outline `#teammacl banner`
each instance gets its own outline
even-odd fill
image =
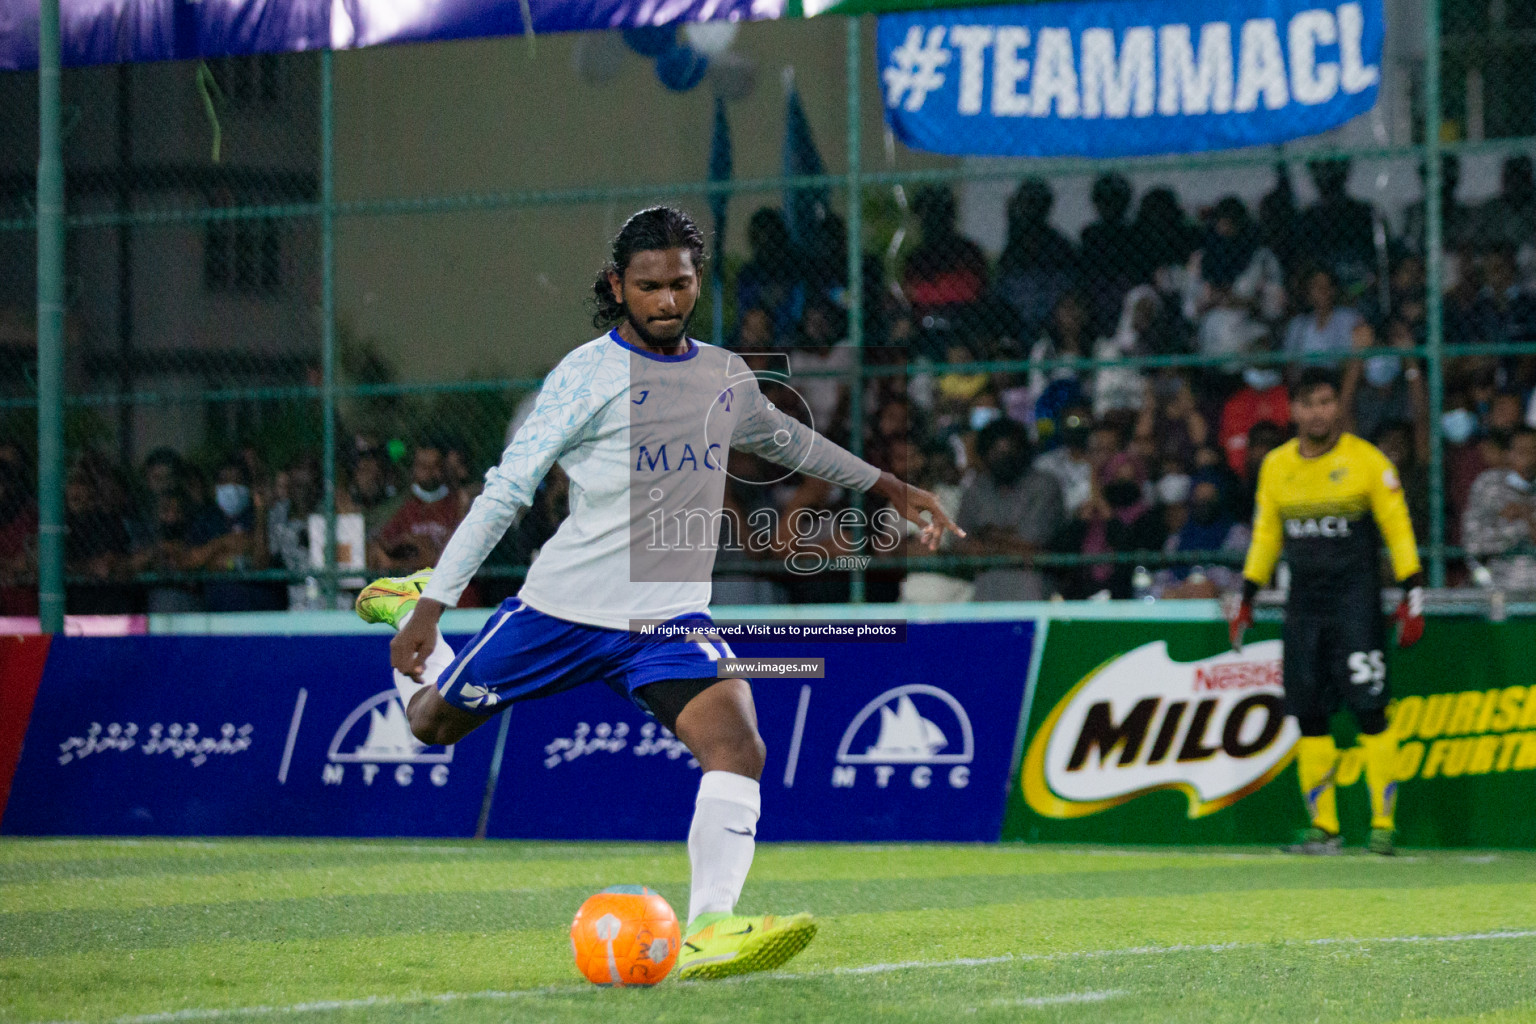
[[[1321,5],[1300,0],[1106,0],[891,14],[879,18],[878,49],[887,120],[897,136],[914,149],[957,155],[1062,156],[1106,157],[1214,150],[1275,143],[1324,131],[1373,108],[1379,87],[1384,30],[1381,0]]]

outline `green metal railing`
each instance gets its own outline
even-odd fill
[[[1443,299],[1444,212],[1441,200],[1441,154],[1471,157],[1530,152],[1532,138],[1452,143],[1442,142],[1440,1],[1426,3],[1422,144],[1343,149],[1242,152],[1118,160],[1002,160],[937,167],[876,169],[864,167],[863,18],[845,18],[846,166],[840,173],[667,183],[496,190],[363,199],[337,198],[333,55],[318,53],[318,185],[312,201],[256,203],[230,207],[143,203],[130,208],[65,210],[57,0],[42,0],[39,86],[39,149],[35,215],[0,217],[0,232],[36,232],[38,361],[35,394],[0,395],[0,412],[37,413],[39,513],[38,584],[43,629],[55,633],[63,627],[65,584],[64,511],[66,411],[105,408],[287,402],[319,403],[322,444],[322,511],[327,525],[322,585],[328,598],[339,586],[336,552],[338,408],[348,401],[440,395],[503,395],[524,393],[538,386],[537,378],[493,377],[484,380],[363,383],[341,379],[336,288],[336,234],[339,220],[518,210],[728,194],[732,196],[815,188],[835,189],[846,198],[848,336],[855,355],[853,380],[921,373],[1002,373],[1061,368],[1088,370],[1108,365],[1147,369],[1328,362],[1388,354],[1424,360],[1430,414],[1429,533],[1425,549],[1432,584],[1444,586],[1447,561],[1462,554],[1446,544],[1445,455],[1438,414],[1445,402],[1445,362],[1463,356],[1536,356],[1536,343],[1445,345]],[[1121,171],[1173,173],[1260,166],[1333,156],[1364,160],[1419,159],[1425,167],[1427,334],[1423,345],[1297,357],[1276,353],[1212,356],[1177,354],[1119,358],[1015,359],[892,365],[866,363],[863,260],[868,244],[863,199],[868,189]],[[318,384],[213,387],[182,393],[148,388],[64,393],[65,231],[191,226],[227,223],[274,222],[317,225],[319,241]],[[1105,561],[1219,563],[1224,555],[1136,553],[1110,556],[1040,555],[1033,564],[1058,567]],[[1015,558],[946,555],[908,559],[908,568],[972,568],[1019,563]],[[867,418],[861,385],[850,388],[850,448],[861,453]],[[185,573],[144,573],[135,578],[143,584],[195,582],[205,576]],[[230,578],[299,581],[307,574],[275,569],[232,574]],[[523,566],[488,566],[486,577],[517,578]],[[851,601],[865,600],[865,572],[852,574]]]

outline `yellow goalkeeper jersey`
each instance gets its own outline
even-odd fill
[[[1252,539],[1244,569],[1245,578],[1261,586],[1267,584],[1282,553],[1291,569],[1290,609],[1329,615],[1344,599],[1380,605],[1380,549],[1384,537],[1397,579],[1405,579],[1421,569],[1405,498],[1394,466],[1374,445],[1346,432],[1328,452],[1312,458],[1302,456],[1296,439],[1271,452],[1260,467]]]

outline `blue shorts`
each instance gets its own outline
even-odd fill
[[[601,681],[651,715],[651,710],[637,691],[649,684],[668,680],[714,678],[718,659],[735,656],[724,640],[690,642],[577,623],[547,615],[513,597],[507,599],[440,675],[436,687],[447,702],[470,713],[491,715],[516,702],[550,696],[590,682]],[[697,623],[702,631],[711,632],[714,623],[706,613],[679,615],[668,623]]]

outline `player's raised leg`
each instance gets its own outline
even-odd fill
[[[393,678],[414,735],[424,743],[437,744],[455,742],[484,720],[449,705],[436,691],[435,685],[440,675],[454,660],[456,654],[438,629],[434,648],[425,660],[421,678],[417,679],[394,669]],[[386,577],[375,580],[360,592],[355,603],[356,614],[365,622],[387,624],[399,631],[408,623],[433,572],[430,567],[405,577]]]
[[[810,914],[745,916],[732,914],[753,860],[760,807],[760,778],[766,750],[758,732],[750,685],[742,678],[716,681],[691,697],[673,719],[668,704],[669,693],[687,693],[688,680],[647,686],[645,697],[664,724],[668,724],[699,761],[702,772],[688,844],[692,873],[689,913],[683,948],[678,961],[678,974],[681,979],[713,979],[778,968],[804,948],[814,937],[818,926]]]

